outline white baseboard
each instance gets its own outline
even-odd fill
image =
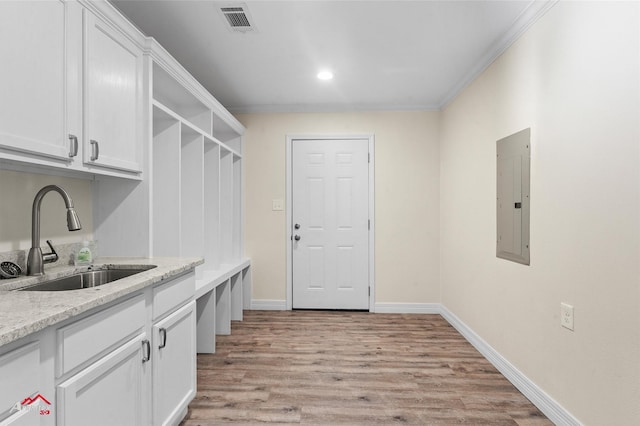
[[[441,314],[441,304],[435,303],[375,303],[373,312],[378,313],[395,313],[418,314]]]
[[[379,303],[374,306],[374,312],[379,313],[391,313],[422,314],[441,314],[441,305],[436,303]],[[251,310],[286,310],[286,300],[257,299],[253,299],[251,303]]]
[[[251,304],[251,310],[273,310],[280,311],[287,310],[286,304],[286,300],[281,300],[259,299],[252,299]]]
[[[495,367],[525,396],[549,418],[555,425],[580,426],[581,422],[577,419],[521,372],[457,317],[441,304],[440,307],[441,311],[440,314]]]

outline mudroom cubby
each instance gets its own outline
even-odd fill
[[[246,297],[244,293],[243,270],[250,266],[242,256],[242,198],[241,194],[242,128],[236,120],[216,113],[216,103],[207,103],[206,94],[191,90],[181,82],[179,77],[155,62],[152,67],[153,89],[152,111],[153,117],[152,167],[153,171],[152,190],[154,224],[152,254],[189,257],[203,257],[206,263],[196,268],[196,294],[204,299],[198,305],[200,351],[211,352],[215,350],[215,334],[230,334],[230,321],[241,319]]]
[[[148,79],[147,89],[149,96],[146,113],[148,120],[144,182],[138,186],[125,188],[118,181],[102,181],[97,184],[99,188],[119,189],[119,198],[108,201],[120,203],[118,209],[122,217],[132,215],[146,217],[149,228],[110,217],[98,218],[97,240],[104,242],[105,254],[111,256],[111,247],[121,246],[112,242],[116,235],[141,235],[135,245],[129,248],[130,255],[173,257],[204,257],[204,263],[196,268],[196,283],[198,348],[199,352],[215,352],[215,333],[230,333],[230,321],[242,319],[242,309],[251,307],[250,261],[243,257],[242,237],[242,137],[245,128],[154,40],[148,39],[145,67]]]

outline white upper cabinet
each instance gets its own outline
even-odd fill
[[[30,156],[43,157],[59,160],[67,164],[72,161],[75,141],[70,141],[67,129],[67,104],[70,88],[66,83],[69,70],[66,62],[68,42],[69,12],[69,3],[61,1],[35,2],[1,1],[0,7],[0,56],[2,63],[0,70],[0,147],[11,152],[15,150]]]
[[[143,51],[144,37],[127,22],[107,2],[80,2],[73,0],[56,0],[40,1],[27,0],[23,1],[0,1],[0,56],[2,63],[0,70],[0,158],[45,166],[140,179],[144,154],[143,117]]]
[[[84,58],[85,80],[84,90],[85,108],[84,161],[88,166],[105,167],[133,172],[142,172],[142,138],[143,54],[141,49],[110,25],[87,10],[84,10],[84,29],[85,45]]]

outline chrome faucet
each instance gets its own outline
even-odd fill
[[[44,274],[44,264],[58,261],[58,256],[50,240],[46,240],[52,252],[43,254],[40,245],[40,208],[43,197],[50,191],[56,191],[61,195],[65,203],[67,210],[67,226],[70,231],[76,231],[81,229],[80,220],[74,208],[72,199],[65,190],[56,185],[49,185],[42,188],[35,196],[32,209],[32,245],[28,255],[27,264],[27,276],[36,276]]]

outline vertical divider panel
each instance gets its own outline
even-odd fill
[[[229,280],[227,280],[216,287],[215,327],[216,334],[223,335],[227,335],[231,334],[231,288]]]
[[[152,190],[152,220],[153,244],[152,248],[154,256],[180,256],[179,250],[181,237],[180,220],[180,205],[178,201],[180,197],[180,167],[181,123],[159,109],[153,108],[153,143],[152,147],[153,155]]]
[[[202,257],[204,253],[204,238],[203,234],[204,224],[203,191],[203,135],[183,124],[181,135],[182,139],[181,148],[181,195],[179,199],[181,207],[181,240],[180,255],[190,257]],[[201,267],[196,267],[196,279],[201,278]]]
[[[241,210],[242,206],[241,189],[242,184],[241,180],[242,174],[241,166],[242,162],[239,156],[234,155],[233,158],[232,206],[232,243],[231,247],[232,251],[232,259],[237,261],[241,259],[242,253],[242,235],[241,231],[242,223],[241,224],[242,218]]]
[[[197,308],[197,353],[215,353],[216,329],[216,302],[217,300],[215,287],[211,291],[203,295],[197,299],[196,310]]]
[[[230,263],[233,256],[233,160],[233,154],[222,147],[220,155],[220,229],[221,259],[221,263]]]
[[[241,271],[234,275],[230,278],[231,294],[231,320],[236,321],[243,321],[243,296],[242,275]]]
[[[215,142],[205,137],[204,154],[204,243],[205,269],[208,271],[219,269],[220,265],[220,175],[220,146]]]
[[[247,310],[251,309],[252,286],[251,267],[246,267],[242,272],[243,299],[243,308]]]

